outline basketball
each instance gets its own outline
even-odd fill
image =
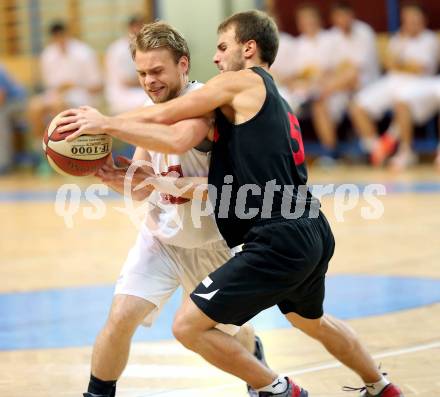
[[[76,131],[61,133],[57,132],[56,122],[59,116],[57,115],[51,122],[46,129],[43,140],[43,149],[49,163],[54,170],[60,174],[80,177],[94,174],[105,162],[109,155],[111,155],[112,141],[111,137],[105,134],[95,135],[83,135],[71,142],[67,142],[65,138]]]

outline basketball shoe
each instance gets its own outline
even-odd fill
[[[404,396],[400,389],[396,386],[391,383],[390,382],[379,394],[375,395],[370,394],[365,386],[360,388],[354,388],[345,386],[343,389],[345,391],[356,391],[365,392],[359,397],[404,397]]]
[[[396,137],[391,133],[387,131],[383,134],[381,136],[378,140],[370,156],[370,161],[372,165],[377,167],[382,165],[385,161],[395,150],[398,142]]]
[[[288,384],[287,390],[281,393],[276,394],[269,392],[260,392],[256,394],[256,396],[261,397],[308,397],[308,392],[297,385],[290,379],[286,376],[285,378]]]

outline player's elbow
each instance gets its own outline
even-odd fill
[[[182,154],[186,152],[191,149],[192,149],[193,145],[191,137],[189,131],[180,131],[173,128],[173,134],[170,135],[169,143],[169,147],[170,153],[178,154]]]
[[[192,146],[188,144],[188,141],[182,138],[178,137],[177,137],[172,140],[171,147],[172,153],[177,154],[182,154],[186,152],[192,148]]]

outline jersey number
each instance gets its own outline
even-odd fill
[[[290,133],[293,157],[295,165],[299,166],[304,163],[305,158],[304,147],[302,139],[301,132],[298,120],[294,115],[289,112],[288,114],[290,123]]]

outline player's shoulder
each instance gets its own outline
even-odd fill
[[[295,45],[297,41],[297,40],[295,37],[288,33],[284,32],[280,32],[279,35],[279,43],[285,45],[289,46],[290,45]]]
[[[96,57],[96,54],[93,48],[86,43],[76,39],[70,39],[69,42],[69,50],[74,56],[79,58],[80,59],[89,60]]]
[[[365,22],[357,19],[353,22],[353,29],[355,33],[355,34],[360,35],[375,37],[375,32],[371,26]]]
[[[129,42],[128,38],[124,37],[121,37],[112,42],[108,47],[106,51],[107,54],[112,53],[119,52],[122,50],[127,50],[129,46]]]
[[[437,44],[437,35],[434,31],[427,29],[425,29],[420,35],[420,40],[430,44],[434,43]]]
[[[243,87],[253,83],[260,80],[257,74],[250,69],[245,69],[237,71],[225,71],[214,77],[209,80],[206,85],[213,86],[220,86],[224,89],[228,89],[234,91],[240,91]]]
[[[191,80],[193,81],[189,81],[187,85],[183,91],[182,90],[182,95],[186,94],[193,91],[197,90],[203,87],[204,85],[204,84],[196,80]]]

